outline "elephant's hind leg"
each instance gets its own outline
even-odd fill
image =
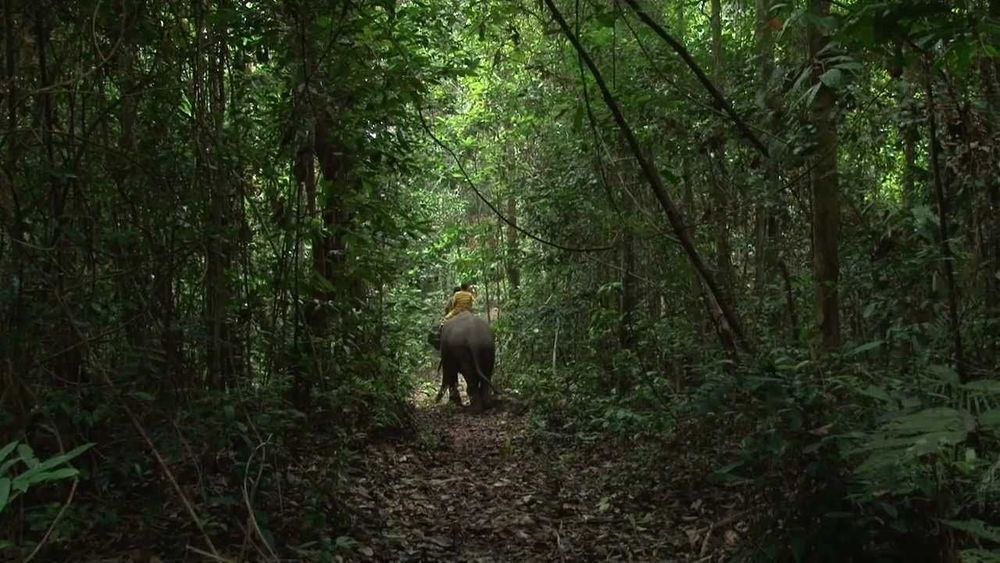
[[[466,379],[471,409],[472,407],[473,412],[483,412],[485,405],[483,399],[483,387],[481,377],[476,371],[471,371],[472,376],[467,376]]]
[[[448,388],[449,398],[450,402],[458,405],[462,404],[460,393],[458,387],[458,379],[459,373],[456,366],[443,365],[441,389],[439,391],[437,401],[442,396],[445,388]]]

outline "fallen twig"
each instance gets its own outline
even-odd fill
[[[42,538],[29,555],[24,559],[24,563],[30,562],[39,552],[46,543],[56,526],[60,521],[73,500],[79,483],[79,479],[74,479],[68,498],[59,511]]]
[[[195,525],[201,533],[210,550],[210,556],[219,561],[229,561],[219,555],[210,537],[204,527],[193,506],[179,485],[168,465],[128,404],[123,399],[120,404],[133,426],[150,449],[172,487],[175,491]],[[117,387],[112,381],[105,370],[100,370],[105,382],[116,394],[121,395]],[[189,549],[196,550],[192,546],[188,546]],[[209,555],[208,553],[200,552],[204,555]]]
[[[252,525],[252,530],[256,532],[261,541],[267,549],[271,557],[275,561],[279,561],[278,557],[269,544],[262,531],[256,518],[254,510],[252,505],[251,496],[255,496],[258,485],[263,472],[264,466],[263,459],[261,462],[253,486],[254,495],[249,494],[247,485],[251,463],[256,453],[267,445],[270,439],[270,435],[267,440],[259,444],[249,456],[247,462],[242,489],[244,501],[248,512],[248,524]],[[251,530],[247,530],[247,540]],[[246,544],[246,538],[244,544],[244,549]]]
[[[713,529],[715,525],[707,527],[706,534],[702,542],[699,552],[699,556],[704,556],[708,548],[708,543],[711,538]]]
[[[212,560],[221,562],[226,563],[232,563],[232,561],[213,553],[207,552],[191,545],[187,545],[186,549],[194,553],[208,558]]]

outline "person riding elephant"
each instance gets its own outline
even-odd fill
[[[442,387],[438,395],[439,401],[446,386],[453,401],[460,402],[458,395],[458,375],[461,374],[465,379],[470,402],[473,410],[480,411],[490,406],[492,386],[492,377],[495,366],[495,340],[491,327],[487,321],[467,310],[455,314],[441,326],[440,345],[442,376]]]
[[[453,308],[454,304],[455,295],[462,290],[461,286],[455,286],[452,291],[451,295],[449,297],[445,307],[444,312],[446,315]]]
[[[452,295],[446,307],[446,314],[443,321],[446,322],[464,311],[472,311],[476,296],[475,291],[470,283],[463,283]]]
[[[462,404],[458,389],[458,373],[462,374],[466,379],[470,400],[477,409],[485,407],[488,402],[494,361],[494,348],[493,335],[488,323],[471,313],[477,293],[471,283],[464,283],[454,290],[445,308],[446,315],[439,325],[430,331],[428,342],[441,353],[442,382],[434,402],[440,401],[447,388],[451,402]]]
[[[459,313],[466,310],[471,311],[475,300],[475,293],[470,283],[465,283],[455,287],[449,297],[444,310],[445,316],[437,323],[432,327],[428,334],[428,342],[434,349],[440,349],[440,337],[441,329],[445,322]]]

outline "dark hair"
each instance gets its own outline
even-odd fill
[[[453,293],[457,292],[462,290],[462,287],[460,286],[455,286],[453,289]]]
[[[468,282],[461,284],[460,289],[463,291],[468,291],[471,286],[471,283]]]

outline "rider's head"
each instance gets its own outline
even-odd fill
[[[460,288],[461,291],[465,291],[467,292],[471,290],[471,283],[466,282],[461,285]]]
[[[460,286],[455,286],[453,289],[453,293],[454,293],[458,292],[462,290],[462,287]]]

